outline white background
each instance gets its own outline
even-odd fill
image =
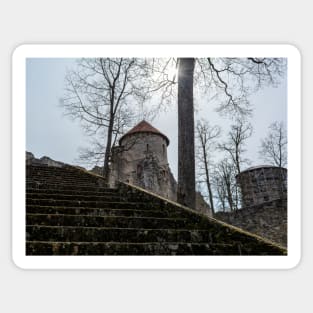
[[[312,171],[312,152],[309,125],[311,125],[312,103],[310,71],[313,67],[313,44],[310,30],[313,26],[309,1],[269,1],[255,2],[243,0],[233,1],[158,1],[154,3],[146,1],[78,1],[53,1],[49,2],[36,0],[20,1],[12,0],[0,3],[0,33],[1,43],[0,56],[1,111],[0,120],[1,148],[0,160],[1,172],[0,260],[1,294],[0,308],[2,312],[169,312],[229,312],[292,312],[296,311],[309,312],[313,310],[311,283],[313,277],[312,226],[313,216],[309,203],[310,190],[309,176]],[[22,43],[105,43],[110,42],[135,42],[236,43],[290,43],[296,45],[302,53],[303,73],[303,203],[302,209],[303,233],[302,260],[298,267],[292,270],[270,271],[92,271],[24,271],[15,267],[11,260],[11,203],[10,192],[11,156],[10,149],[11,131],[10,127],[11,113],[11,53],[16,46]]]
[[[14,263],[24,269],[274,269],[293,268],[299,263],[300,255],[300,210],[288,210],[288,256],[265,257],[240,256],[198,256],[188,257],[184,256],[164,257],[157,256],[146,258],[138,256],[121,257],[117,256],[102,257],[92,256],[83,256],[36,257],[25,256],[25,122],[25,107],[29,105],[25,103],[25,87],[28,81],[26,73],[26,60],[30,57],[67,57],[96,55],[103,56],[130,56],[134,55],[147,57],[169,55],[191,56],[198,57],[207,55],[221,57],[229,56],[238,57],[249,55],[267,57],[283,57],[288,59],[288,102],[293,104],[288,106],[289,117],[288,122],[288,148],[289,152],[288,159],[288,203],[289,207],[299,207],[300,197],[300,139],[300,52],[291,45],[176,45],[135,45],[112,45],[39,45],[32,44],[20,46],[14,51],[12,69],[12,117],[12,181],[13,185],[12,196],[12,252]],[[55,121],[46,106],[46,97],[54,97],[48,94],[41,99],[41,104],[36,110],[35,117],[46,120],[46,124]],[[42,129],[44,126],[35,128],[40,136],[44,137],[53,150],[58,144],[47,135],[42,135],[46,129]],[[26,125],[31,124],[32,120],[27,119]],[[261,119],[261,115],[255,112],[255,116]],[[276,102],[272,100],[271,106],[275,106]]]

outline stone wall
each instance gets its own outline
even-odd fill
[[[62,167],[66,165],[66,164],[62,162],[56,161],[46,156],[44,156],[39,159],[34,156],[33,153],[29,152],[26,151],[26,165],[42,165],[58,167]]]
[[[132,161],[140,159],[146,154],[153,154],[157,158],[160,165],[165,165],[168,163],[167,156],[167,143],[165,139],[161,136],[157,134],[151,133],[134,133],[136,134],[129,135],[125,137],[121,140],[120,144],[123,148],[123,158],[128,161]]]
[[[161,135],[150,133],[137,133],[123,138],[120,145],[113,149],[111,166],[110,171],[110,185],[114,186],[117,182],[121,181],[133,184],[154,192],[169,198],[173,198],[175,191],[173,188],[172,177],[167,159],[167,144],[165,139]]]
[[[148,191],[136,186],[132,186],[128,184],[120,183],[118,187],[122,196],[126,199],[131,198],[136,201],[142,201],[151,205],[155,205],[155,209],[163,208],[161,209],[165,212],[175,209],[179,216],[188,216],[188,220],[196,223],[199,227],[203,227],[212,234],[209,236],[216,238],[216,243],[222,245],[226,243],[225,249],[231,248],[231,243],[234,243],[239,246],[239,250],[254,250],[250,255],[259,255],[261,254],[263,242],[270,246],[275,247],[281,251],[283,255],[287,255],[287,250],[273,242],[266,241],[265,237],[261,238],[261,236],[255,236],[255,234],[248,232],[241,228],[232,227],[232,224],[226,224],[218,220],[218,218],[213,218],[209,217],[205,214],[200,213],[164,198],[156,196]],[[254,244],[250,239],[254,239],[255,240]],[[265,253],[266,255],[270,255],[272,253]],[[226,254],[219,254],[222,255],[229,255],[228,253]],[[214,243],[212,247],[214,250]]]
[[[287,169],[273,166],[264,165],[266,166],[259,166],[250,168],[238,174],[236,178],[241,190],[242,198],[242,206],[245,207],[259,204],[277,199],[286,197],[287,193]]]
[[[278,199],[273,201],[265,202],[261,204],[247,207],[231,212],[217,212],[214,217],[217,219],[238,227],[268,239],[281,245],[287,248],[287,200]]]

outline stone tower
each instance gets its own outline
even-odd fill
[[[287,198],[287,169],[279,167],[267,165],[263,165],[249,168],[243,171],[235,177],[241,189],[242,195],[242,206],[244,207],[261,204],[265,202],[271,201],[279,199],[283,199]]]
[[[110,181],[112,185],[119,181],[127,182],[144,188],[152,191],[160,195],[170,199],[174,199],[176,195],[174,179],[169,167],[167,156],[167,147],[169,144],[169,139],[157,129],[147,122],[143,120],[123,136],[119,141],[119,146],[114,148],[112,157]]]
[[[113,187],[120,181],[136,185],[160,195],[165,198],[175,201],[177,200],[177,183],[170,169],[167,157],[167,148],[169,144],[169,140],[167,136],[162,133],[147,122],[143,120],[119,139],[119,145],[113,149],[110,167],[110,175],[109,184]],[[211,209],[198,192],[196,198],[196,209],[208,215],[212,215]]]

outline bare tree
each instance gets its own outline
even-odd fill
[[[265,85],[273,85],[277,83],[279,77],[284,73],[285,63],[285,59],[269,58],[254,58],[205,58],[200,59],[186,58],[182,58],[178,59],[178,103],[179,142],[178,157],[179,162],[178,175],[178,201],[191,207],[195,207],[194,198],[195,200],[194,180],[195,176],[194,171],[194,126],[193,103],[193,81],[195,80],[209,91],[213,93],[213,97],[219,98],[220,105],[218,109],[221,112],[231,113],[234,115],[241,116],[251,113],[249,105],[249,96],[260,88]]]
[[[116,137],[121,131],[126,121],[123,112],[132,102],[142,103],[146,100],[147,94],[145,91],[144,78],[146,74],[143,59],[129,58],[96,58],[94,59],[80,59],[77,64],[77,69],[68,72],[66,76],[66,82],[65,95],[61,102],[67,114],[73,118],[80,120],[85,130],[88,134],[93,135],[100,131],[105,130],[106,136],[106,140],[102,145],[106,149],[103,151],[96,151],[97,156],[103,155],[103,176],[108,179],[109,161],[112,146]],[[102,144],[95,143],[100,148]]]
[[[246,122],[242,119],[237,119],[236,123],[232,125],[230,130],[228,134],[228,138],[226,143],[219,145],[219,149],[227,152],[235,166],[238,175],[241,171],[241,165],[250,162],[246,159],[244,159],[243,155],[245,151],[244,147],[248,138],[251,137],[253,129],[251,124]]]
[[[84,59],[80,61],[79,71],[67,73],[67,93],[64,98],[63,103],[69,115],[82,121],[88,131],[94,131],[102,127],[107,129],[104,158],[104,176],[108,175],[108,165],[115,125],[116,113],[119,107],[131,102],[131,98],[142,103],[155,92],[161,91],[163,101],[173,96],[175,90],[178,90],[178,121],[179,126],[178,169],[178,201],[193,208],[195,207],[195,166],[194,143],[194,103],[193,88],[195,82],[210,94],[210,98],[218,99],[220,104],[217,109],[221,112],[231,113],[235,115],[250,114],[248,96],[266,84],[275,84],[278,78],[284,71],[284,60],[272,58],[202,58],[198,59],[190,58],[169,59],[159,62],[154,59],[119,59],[101,58],[99,59]],[[178,81],[175,75],[170,75],[168,68],[178,60]],[[164,61],[164,67],[159,65]],[[160,81],[156,86],[155,81]],[[153,83],[149,84],[150,78]]]
[[[216,126],[210,126],[207,120],[202,119],[196,123],[197,152],[196,156],[199,173],[198,174],[199,179],[198,180],[199,183],[205,183],[209,199],[210,206],[214,214],[214,205],[212,183],[211,172],[213,165],[212,156],[212,152],[215,147],[216,149],[216,143],[215,141],[219,136],[221,132],[220,127]],[[204,177],[204,180],[201,178]]]
[[[81,147],[79,150],[79,155],[78,160],[82,163],[89,167],[100,166],[102,170],[100,175],[103,175],[103,164],[105,157],[105,143],[103,139],[107,137],[107,128],[101,127],[95,132],[89,131],[90,136],[89,147]],[[121,107],[117,112],[115,118],[114,127],[112,133],[112,138],[111,151],[117,144],[119,139],[133,123],[135,121],[135,117],[132,111],[127,107]],[[109,161],[109,165],[111,161],[111,154],[110,152]]]
[[[229,210],[232,211],[238,209],[237,201],[236,186],[235,172],[235,167],[232,161],[227,158],[223,158],[217,165],[214,174],[214,179],[215,187],[217,191],[217,195],[220,205],[222,205],[222,210],[225,211],[226,209],[226,203],[228,203]]]
[[[216,207],[220,210],[224,212],[226,211],[227,203],[226,205],[227,194],[226,185],[224,180],[222,176],[220,175],[215,175],[218,173],[215,173],[212,178],[212,182],[214,186],[216,192],[214,197],[216,200]]]
[[[167,102],[175,96],[175,91],[178,91],[178,173],[178,202],[195,208],[195,168],[194,164],[195,160],[194,149],[194,97],[193,95],[194,83],[201,87],[205,92],[210,93],[210,98],[218,100],[220,104],[217,108],[218,111],[225,114],[230,113],[234,116],[240,116],[252,113],[249,104],[249,96],[260,88],[266,85],[276,85],[279,77],[284,73],[285,65],[285,60],[276,58],[207,58],[188,58],[152,59],[146,60],[145,65],[150,75],[149,81],[151,82],[148,93],[150,95],[160,92],[161,98],[161,103]],[[178,69],[178,75],[172,73],[173,63]]]
[[[283,122],[277,123],[279,122],[273,122],[269,127],[269,131],[267,137],[261,141],[261,146],[259,152],[260,157],[266,162],[279,167],[283,167],[287,166],[287,136],[286,129]]]
[[[157,108],[159,110],[165,107],[170,104],[177,99],[178,72],[177,71],[179,62],[177,58],[152,58],[150,59],[146,59],[145,66],[146,69],[149,74],[148,85],[149,83],[149,94],[155,98],[156,98],[157,94],[160,98]]]

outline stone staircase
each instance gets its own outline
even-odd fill
[[[273,243],[239,229],[218,221],[155,195],[140,188],[122,183],[115,189],[105,187],[105,183],[101,177],[71,166],[59,167],[26,165],[26,255],[33,255],[285,255],[287,251]]]

